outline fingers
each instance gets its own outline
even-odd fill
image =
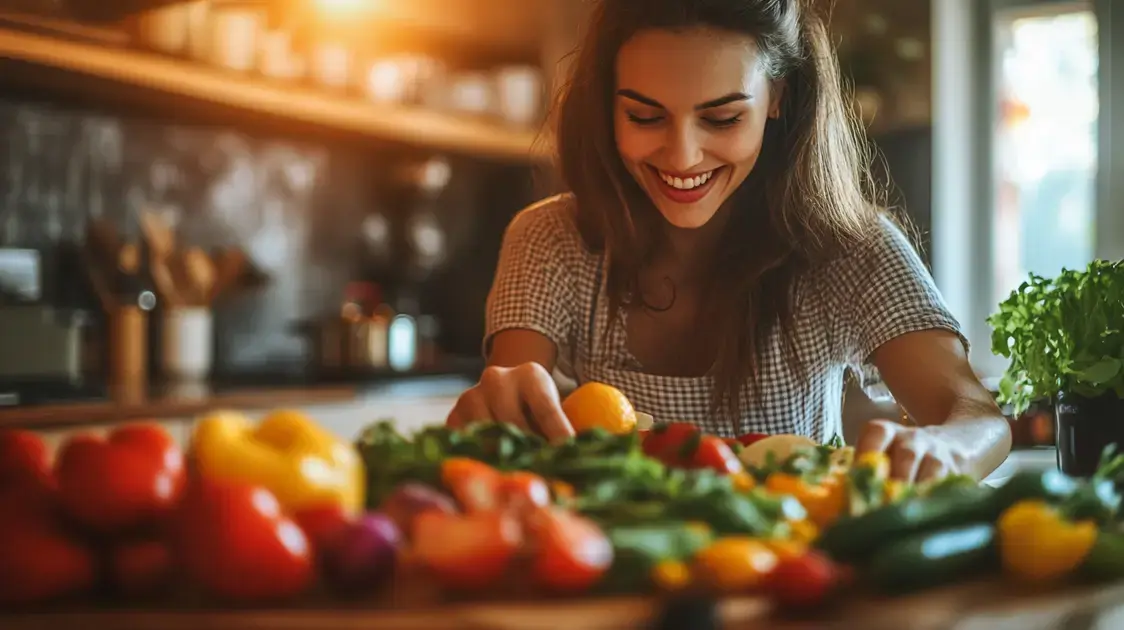
[[[919,450],[918,446],[911,441],[903,441],[892,446],[890,450],[890,477],[901,481],[912,482],[916,477],[919,468],[924,458],[925,453]]]
[[[559,393],[556,385],[550,375],[544,368],[536,363],[530,363],[517,368],[517,376],[522,397],[539,432],[550,441],[558,441],[571,437],[576,433],[562,410]]]
[[[950,472],[948,465],[939,458],[931,455],[924,457],[916,473],[916,482],[924,482],[934,480],[938,480],[948,475]]]
[[[565,439],[574,435],[574,430],[562,410],[558,390],[550,374],[538,363],[527,363],[514,368],[489,367],[484,371],[478,384],[461,395],[446,421],[446,425],[455,428],[462,428],[474,422],[491,421],[512,424],[527,432],[537,432],[552,441]]]
[[[491,413],[490,420],[497,422],[511,424],[526,432],[530,432],[527,418],[524,414],[522,402],[515,373],[517,370],[495,367],[488,367],[482,375],[479,387],[483,391],[484,398]]]
[[[855,446],[856,456],[870,452],[884,452],[888,450],[897,433],[895,425],[889,422],[880,420],[868,422]]]
[[[475,387],[466,391],[458,400],[446,421],[446,425],[452,428],[463,428],[472,423],[489,419],[491,414],[481,391]]]

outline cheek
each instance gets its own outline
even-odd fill
[[[659,151],[662,145],[662,134],[654,130],[639,129],[632,125],[623,125],[618,122],[615,132],[615,138],[618,151],[624,163],[634,163],[643,161]]]
[[[710,148],[710,153],[724,162],[734,165],[752,167],[761,151],[763,140],[763,128],[757,129],[746,128],[719,135],[713,138]]]

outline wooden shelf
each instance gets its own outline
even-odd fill
[[[452,115],[433,111],[365,102],[357,97],[335,96],[299,86],[282,85],[194,63],[120,47],[74,41],[0,27],[0,58],[40,65],[263,114],[272,115],[388,141],[489,158],[528,162],[544,159],[546,142],[537,141],[537,131],[512,128],[486,119]]]

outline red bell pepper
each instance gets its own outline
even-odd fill
[[[49,512],[26,503],[17,512],[16,495],[9,492],[5,501],[0,502],[0,543],[0,606],[20,606],[38,604],[66,596],[87,592],[94,587],[96,579],[96,561],[92,552],[68,536]],[[20,492],[19,497],[25,499],[39,496]]]
[[[92,435],[80,435],[70,438],[64,445],[55,464],[62,507],[75,521],[100,534],[118,534],[125,530],[155,523],[170,513],[181,495],[185,477],[184,460],[181,449],[164,429],[156,425],[136,424],[120,428],[110,434],[107,439]]]
[[[222,599],[240,602],[276,601],[300,595],[311,585],[315,574],[311,544],[302,529],[283,513],[276,497],[264,487],[232,482],[221,482],[200,478],[193,480],[184,498],[177,522],[179,559],[190,578],[205,590]]]
[[[50,491],[55,486],[48,448],[40,436],[30,431],[9,429],[0,431],[0,489],[16,486],[27,486]]]

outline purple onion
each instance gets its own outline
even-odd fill
[[[393,576],[396,564],[397,553],[402,540],[401,532],[392,520],[385,514],[374,512],[364,515],[346,526],[321,550],[321,560],[328,585],[337,593],[353,595],[364,594],[380,586]]]

